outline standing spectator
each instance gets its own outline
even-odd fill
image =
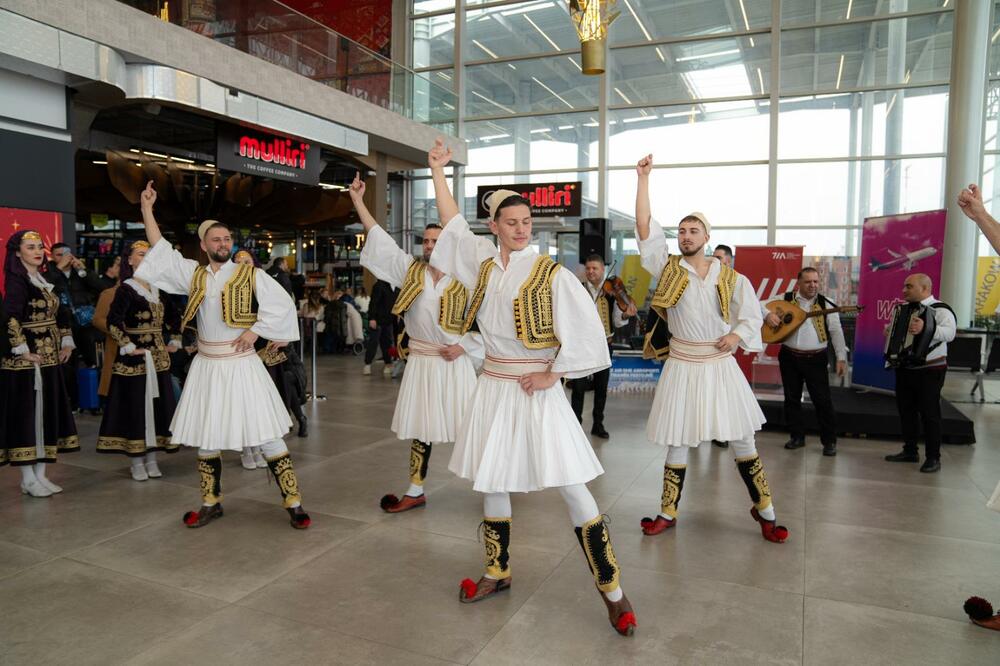
[[[367,346],[363,375],[371,375],[371,365],[375,357],[376,351],[381,346],[382,358],[385,365],[383,372],[386,376],[391,375],[393,362],[389,350],[393,343],[395,315],[391,314],[395,303],[395,295],[390,285],[386,281],[378,280],[373,287],[369,307],[369,335]]]
[[[285,257],[276,257],[272,262],[271,266],[267,271],[290,295],[293,294],[293,286],[289,274],[287,263]],[[301,294],[297,300],[302,298]]]
[[[63,304],[69,306],[73,312],[73,336],[80,359],[87,367],[95,367],[96,361],[92,320],[96,298],[104,288],[98,275],[87,271],[82,261],[73,255],[66,243],[56,243],[51,248],[52,259],[49,263],[46,278],[52,282],[55,294]],[[70,366],[76,366],[71,360]]]
[[[121,256],[116,256],[113,261],[98,278],[101,288],[98,294],[107,289],[112,288],[117,286],[120,273]]]

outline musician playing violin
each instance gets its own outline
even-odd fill
[[[601,255],[591,254],[585,261],[585,280],[584,284],[594,301],[605,330],[609,345],[615,329],[624,327],[630,318],[638,314],[635,304],[625,293],[620,281],[613,278],[605,279],[605,264]],[[600,438],[608,438],[609,434],[603,424],[610,368],[598,372],[593,375],[594,400],[592,413],[593,419],[591,434]],[[575,380],[572,385],[571,404],[578,420],[582,421],[584,398],[587,385],[583,380]]]
[[[836,418],[830,393],[827,348],[832,343],[836,358],[836,374],[844,377],[847,365],[847,349],[839,315],[834,312],[823,316],[811,317],[783,342],[778,358],[784,393],[784,414],[791,436],[785,446],[786,450],[805,447],[805,431],[802,413],[802,388],[805,383],[817,414],[824,456],[836,456]],[[798,273],[796,290],[788,292],[779,298],[796,304],[805,311],[835,307],[833,303],[819,292],[819,273],[814,267],[805,267]],[[780,321],[777,315],[762,307],[766,325],[777,327]]]

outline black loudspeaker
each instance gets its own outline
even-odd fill
[[[580,220],[579,235],[579,258],[581,264],[585,263],[587,257],[593,254],[600,255],[607,265],[611,256],[611,221],[606,218],[584,218]]]

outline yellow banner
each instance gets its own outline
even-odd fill
[[[637,255],[626,255],[623,260],[620,277],[625,285],[628,293],[636,303],[637,308],[643,308],[649,292],[652,276],[641,267],[641,257]]]
[[[994,257],[978,257],[976,288],[976,315],[991,315],[995,313],[1000,305],[1000,258]]]

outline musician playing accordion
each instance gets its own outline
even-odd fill
[[[791,437],[785,445],[786,450],[805,447],[805,427],[802,414],[802,397],[803,383],[808,389],[810,398],[815,408],[824,456],[836,456],[836,420],[829,383],[828,345],[832,344],[836,358],[836,371],[839,377],[845,375],[847,363],[847,349],[839,315],[836,311],[822,316],[810,317],[782,343],[778,358],[784,394],[784,413]],[[807,312],[835,307],[833,303],[819,293],[819,273],[814,267],[805,267],[798,273],[796,290],[788,292],[780,299],[794,303]],[[779,323],[779,318],[762,306],[765,323],[776,327]]]
[[[932,280],[925,274],[917,273],[906,277],[903,287],[903,299],[907,302],[897,307],[891,324],[886,326],[886,334],[890,341],[887,347],[887,360],[906,355],[889,348],[894,338],[911,336],[908,349],[917,350],[904,362],[891,362],[886,365],[895,366],[896,380],[896,402],[901,421],[904,443],[902,452],[884,457],[888,462],[919,462],[918,440],[921,420],[925,439],[925,460],[919,471],[928,474],[940,471],[941,416],[940,397],[947,369],[947,343],[954,339],[957,326],[955,314],[950,307],[932,296]]]

